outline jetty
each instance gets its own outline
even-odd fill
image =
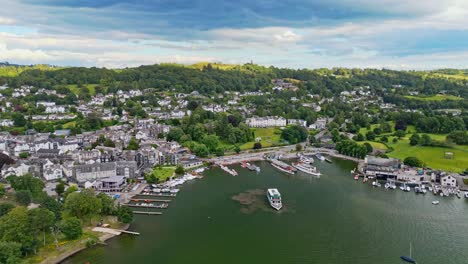
[[[233,176],[237,176],[238,174],[234,169],[230,169],[226,166],[222,165],[220,165],[220,168],[228,173]]]
[[[100,227],[96,227],[92,229],[92,230],[96,232],[106,233],[114,235],[120,235],[121,233],[125,233],[135,235],[140,235],[140,233],[131,231],[116,229]]]
[[[168,204],[154,205],[149,205],[133,204],[125,204],[126,206],[131,207],[148,208],[164,209],[168,208]]]
[[[138,202],[161,202],[165,203],[170,202],[173,200],[161,199],[136,199],[132,198],[131,201]]]
[[[137,214],[150,215],[161,215],[164,213],[160,212],[156,212],[144,211],[133,211],[133,214]]]
[[[145,196],[162,197],[175,197],[178,195],[175,193],[155,193],[143,192],[137,195],[141,196]]]

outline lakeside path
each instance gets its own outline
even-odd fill
[[[60,248],[56,250],[60,253],[57,255],[52,255],[47,257],[42,261],[39,263],[44,264],[56,264],[60,263],[66,259],[83,250],[87,249],[86,242],[89,238],[87,237],[79,240],[75,242],[73,246],[69,248],[67,247]],[[97,237],[99,238],[99,242],[97,243],[105,244],[105,241],[116,236],[119,236],[116,234],[106,233],[102,233]],[[131,225],[127,224],[120,229],[122,230],[127,230],[129,226]],[[59,252],[62,251],[63,249],[63,252]]]
[[[295,149],[296,145],[289,145],[287,146],[270,148],[257,151],[252,150],[244,151],[240,153],[227,156],[217,157],[207,159],[203,159],[208,162],[212,162],[216,164],[223,164],[228,165],[233,164],[240,163],[244,161],[255,161],[264,160],[264,155],[271,153],[281,154],[285,159],[297,157],[297,152],[293,152]],[[314,154],[318,153],[342,159],[351,160],[357,162],[362,162],[362,159],[355,158],[340,154],[335,150],[327,149],[323,148],[305,147],[303,145],[304,149],[304,153],[310,154]]]

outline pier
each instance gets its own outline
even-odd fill
[[[96,232],[106,233],[114,235],[120,235],[121,233],[125,233],[135,235],[140,235],[140,233],[131,231],[108,228],[100,227],[96,227],[92,229],[92,230]]]
[[[137,214],[150,215],[161,215],[164,213],[160,212],[156,212],[144,211],[133,211],[133,214]]]
[[[126,206],[131,207],[147,208],[150,209],[148,208],[162,209],[166,209],[168,208],[168,204],[164,204],[159,206],[157,205],[146,205],[130,204],[125,204]]]
[[[220,165],[220,168],[228,173],[233,176],[237,176],[238,174],[234,169],[230,169],[226,166],[222,165]]]
[[[161,202],[165,203],[170,202],[173,200],[159,199],[131,199],[131,201],[138,202]]]
[[[175,197],[178,195],[175,193],[166,193],[168,194],[160,193],[144,193],[144,192],[137,195],[141,196],[145,196],[162,197]]]

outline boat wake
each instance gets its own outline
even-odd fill
[[[283,202],[283,208],[279,211],[274,210],[269,204],[267,199],[265,197],[266,190],[260,189],[254,189],[239,193],[236,195],[232,196],[232,200],[239,202],[241,206],[240,211],[245,214],[251,214],[260,211],[280,213],[292,212]]]

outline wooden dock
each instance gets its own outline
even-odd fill
[[[153,212],[147,211],[149,212],[143,211],[133,211],[134,214],[138,214],[151,215],[161,215],[164,213],[160,212]]]
[[[145,194],[141,193],[136,195],[141,196],[146,196],[161,197],[175,197],[178,195],[174,193],[168,194],[159,193],[153,194]]]
[[[169,207],[167,206],[163,207],[149,206],[142,205],[132,204],[125,204],[126,206],[131,207],[147,208],[150,209],[166,209]]]
[[[114,235],[121,235],[119,234],[124,233],[136,235],[140,235],[140,233],[131,231],[108,228],[100,227],[96,227],[92,230],[96,232],[106,233]]]
[[[132,198],[131,201],[144,202],[163,202],[165,203],[170,202],[173,200],[161,199],[141,199],[137,198],[139,199]]]

